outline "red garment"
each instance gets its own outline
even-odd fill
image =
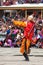
[[[34,27],[33,26],[34,26],[35,23],[33,21],[30,21],[29,23],[27,23],[27,27],[24,29],[24,35],[26,39],[32,40],[32,38],[34,34]],[[30,33],[29,35],[28,33]],[[31,33],[30,30],[31,30]],[[33,27],[33,28],[32,28]],[[31,29],[32,29],[32,30]]]

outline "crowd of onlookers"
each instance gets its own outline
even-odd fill
[[[24,29],[23,27],[20,27],[13,24],[12,20],[14,19],[14,20],[27,21],[27,18],[23,17],[22,19],[21,16],[19,16],[15,15],[14,17],[10,16],[12,17],[3,15],[1,19],[0,20],[0,46],[4,47],[2,46],[7,47],[17,47],[15,46],[20,47],[22,41]],[[40,14],[37,18],[37,16],[35,16],[36,18],[36,22],[37,24],[35,28],[34,29],[34,37],[33,35],[31,46],[33,46],[39,48],[43,48],[43,21],[40,17]]]
[[[0,6],[5,5],[7,6],[10,5],[22,4],[31,3],[43,3],[43,0],[4,0],[2,1],[0,0]]]

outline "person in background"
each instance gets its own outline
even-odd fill
[[[43,48],[43,27],[40,33],[41,43],[41,48]]]
[[[25,0],[25,3],[31,3],[31,0]]]
[[[43,3],[43,0],[41,0],[41,3]]]
[[[24,4],[25,2],[25,0],[18,0],[19,5],[20,4]]]
[[[31,3],[36,3],[37,0],[31,0]]]
[[[41,3],[41,0],[37,0],[37,3]]]
[[[6,18],[5,13],[2,17],[3,21],[6,22]]]
[[[15,5],[19,4],[18,1],[19,0],[13,0],[13,5]]]
[[[10,5],[13,5],[13,0],[9,0]]]
[[[0,7],[1,5],[1,0],[0,1]]]

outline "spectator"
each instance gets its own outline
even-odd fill
[[[36,3],[37,0],[31,0],[31,3]]]
[[[20,4],[23,4],[27,2],[24,0],[18,0],[19,5]]]
[[[37,0],[37,3],[41,3],[41,0]]]
[[[13,6],[15,3],[15,5],[19,4],[18,1],[19,0],[14,0],[13,2]]]
[[[43,0],[41,0],[41,3],[43,3]]]

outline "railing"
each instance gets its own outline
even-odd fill
[[[11,9],[9,10],[16,9],[43,9],[43,4],[41,3],[37,4],[20,4],[7,6],[0,6],[0,10],[3,9],[1,10],[9,9],[7,10]]]

